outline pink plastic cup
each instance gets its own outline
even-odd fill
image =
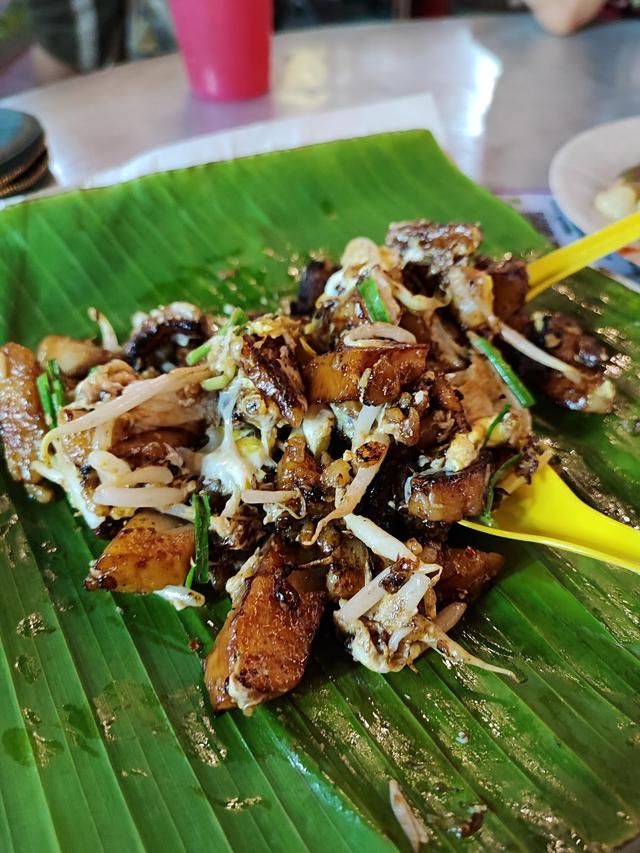
[[[272,26],[272,0],[171,0],[171,7],[178,42],[186,67],[192,91],[200,98],[215,100],[235,100],[256,97],[266,93],[269,87],[270,41]]]

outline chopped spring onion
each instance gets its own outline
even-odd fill
[[[226,334],[231,327],[242,326],[248,322],[248,318],[245,312],[241,309],[235,307],[229,317],[218,330],[214,336],[187,354],[186,361],[188,365],[192,366],[207,356],[212,347],[214,338]],[[204,389],[207,390],[220,390],[218,389]]]
[[[206,494],[194,494],[192,498],[192,507],[194,511],[195,541],[195,553],[189,573],[185,582],[185,586],[190,587],[193,582],[200,583],[207,583],[209,576],[209,528],[211,517],[209,498]]]
[[[363,299],[368,314],[372,322],[379,322],[390,323],[391,319],[389,313],[380,293],[377,283],[370,277],[366,277],[358,286],[358,290]]]
[[[236,327],[241,328],[249,322],[249,318],[244,310],[238,308],[234,308],[228,319],[220,328],[217,333],[217,335],[226,335],[231,329]]]
[[[241,326],[246,324],[249,319],[246,313],[243,309],[235,307],[231,313],[228,320],[222,327],[221,331],[227,331],[230,326]]]
[[[53,405],[57,416],[58,411],[65,406],[65,394],[64,387],[60,370],[57,360],[52,359],[47,362],[46,370],[50,386]]]
[[[184,583],[184,587],[189,590],[191,589],[193,583],[195,572],[195,563],[196,562],[192,561]]]
[[[47,362],[44,372],[37,377],[36,384],[47,425],[51,428],[57,426],[57,416],[59,411],[65,404],[65,393],[59,366],[56,360],[52,359]]]
[[[529,407],[535,403],[535,399],[496,347],[485,338],[473,332],[469,332],[468,337],[474,349],[486,357],[489,362],[522,406]]]
[[[237,369],[234,364],[230,369],[226,369],[223,373],[205,380],[201,383],[201,387],[206,391],[212,392],[215,391],[219,391],[227,387],[234,377]]]
[[[505,418],[511,410],[511,406],[509,404],[505,404],[501,411],[496,415],[489,425],[483,442],[480,449],[484,449],[487,445],[493,433],[498,426]]]
[[[36,384],[40,400],[46,423],[49,428],[56,426],[56,415],[51,394],[49,383],[48,373],[44,372],[36,378]]]
[[[487,526],[492,527],[496,525],[492,515],[495,489],[508,470],[518,463],[523,456],[523,453],[518,453],[506,460],[494,473],[491,477],[488,484],[485,506],[482,513],[477,517],[479,522]]]
[[[209,340],[188,353],[186,357],[186,363],[191,366],[195,365],[199,361],[207,355],[212,345],[212,341]]]

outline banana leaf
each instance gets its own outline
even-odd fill
[[[211,716],[201,683],[201,661],[227,612],[222,600],[181,616],[161,599],[82,591],[88,562],[102,548],[61,499],[47,506],[33,505],[1,468],[0,516],[0,850],[9,851],[187,850],[407,850],[408,843],[389,806],[388,781],[394,778],[428,829],[430,850],[610,850],[640,834],[640,589],[636,575],[580,557],[489,540],[508,557],[508,570],[469,614],[455,636],[473,652],[524,676],[521,685],[479,670],[450,668],[434,653],[421,658],[416,668],[385,677],[366,671],[347,658],[328,625],[320,631],[307,675],[293,695],[259,708],[250,720],[236,712]],[[45,332],[94,335],[86,307],[96,305],[123,335],[132,312],[182,298],[216,310],[228,304],[268,309],[293,290],[297,272],[312,251],[339,254],[347,239],[360,233],[381,241],[389,221],[418,217],[482,222],[487,253],[540,253],[549,247],[519,215],[459,173],[426,132],[410,132],[342,142],[150,176],[119,186],[35,200],[6,210],[0,217],[0,335],[33,346]],[[591,271],[574,277],[540,299],[540,304],[574,314],[612,346],[621,399],[618,413],[604,418],[580,416],[540,403],[537,428],[552,438],[576,487],[588,500],[617,517],[637,523],[640,480],[638,377],[640,354],[640,296]]]

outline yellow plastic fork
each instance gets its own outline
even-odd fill
[[[469,520],[459,521],[461,525],[483,533],[519,541],[534,542],[601,560],[640,573],[640,530],[614,520],[583,503],[563,481],[550,465],[546,465],[534,475],[531,485],[523,485],[511,495],[504,498],[492,515],[497,527],[491,527]]]
[[[627,245],[640,239],[640,212],[636,212],[564,247],[553,251],[544,256],[529,263],[528,270],[530,289],[526,298],[528,302],[546,289],[611,253],[617,251]]]
[[[546,465],[536,473],[530,485],[523,485],[511,495],[505,498],[493,513],[495,528],[469,520],[459,521],[461,525],[480,532],[512,540],[538,543],[601,560],[640,573],[640,531],[610,518],[583,503],[570,489],[550,465]],[[599,259],[631,243],[640,239],[640,212],[636,212],[594,233],[531,262],[528,267],[530,289],[527,295],[528,302],[546,289]]]

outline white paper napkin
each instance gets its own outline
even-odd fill
[[[446,146],[444,129],[433,97],[430,92],[368,104],[355,108],[320,112],[263,122],[205,135],[151,150],[114,168],[95,175],[77,187],[73,185],[57,185],[31,194],[0,200],[0,210],[25,200],[54,195],[74,189],[106,186],[156,172],[215,162],[272,151],[283,150],[335,140],[366,136],[377,133],[422,129],[431,131],[441,146]]]
[[[420,95],[398,98],[353,108],[311,114],[253,124],[238,128],[209,134],[149,151],[113,169],[100,173],[83,183],[84,187],[104,186],[132,179],[147,174],[272,151],[289,149],[311,144],[364,136],[376,133],[418,129],[429,129],[441,145],[445,144],[444,131],[433,96],[429,92]]]

